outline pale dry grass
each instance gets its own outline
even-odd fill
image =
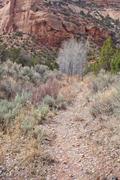
[[[106,115],[111,117],[114,116],[119,117],[120,111],[120,83],[119,76],[117,75],[112,75],[105,73],[107,74],[101,74],[95,79],[93,79],[93,83],[94,87],[92,90],[91,97],[90,97],[92,102],[93,102],[91,109],[91,112],[93,116],[98,117],[96,116],[101,116]]]
[[[74,76],[68,77],[70,76],[65,76],[63,81],[61,83],[61,88],[59,94],[63,96],[67,102],[72,102],[76,96],[76,95],[81,89],[81,83],[80,85],[81,81],[81,78],[77,77],[79,76]]]
[[[12,179],[14,178],[14,174],[18,180],[22,173],[22,176],[23,178],[27,176],[28,178],[32,177],[32,173],[34,170],[36,175],[37,174],[36,171],[38,169],[34,169],[37,157],[38,161],[37,163],[39,167],[39,172],[42,174],[44,171],[45,167],[42,161],[42,157],[43,159],[45,155],[46,157],[46,153],[44,150],[41,146],[41,142],[33,136],[29,136],[23,135],[21,133],[20,125],[21,124],[17,123],[14,130],[9,134],[3,135],[1,140],[0,138],[0,143],[2,144],[2,148],[0,148],[0,163],[1,167],[4,171],[4,169],[6,170],[1,173],[2,177],[9,177]],[[41,176],[40,176],[41,178],[43,177]]]

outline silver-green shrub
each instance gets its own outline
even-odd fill
[[[16,116],[17,116],[21,109],[25,104],[29,96],[27,95],[29,94],[22,94],[21,96],[17,95],[13,101],[3,100],[0,101],[0,128],[3,129],[9,128],[9,127],[12,123]]]
[[[55,99],[52,97],[48,95],[46,95],[43,100],[43,103],[49,106],[50,107],[54,107],[55,105]]]
[[[109,72],[105,72],[105,70],[101,70],[99,74],[95,78],[92,82],[92,92],[95,93],[100,92],[98,91],[103,91],[108,88],[113,84],[117,82],[118,81],[120,81],[120,80],[119,76],[115,75],[117,76],[114,75],[114,76],[110,73]]]
[[[104,91],[99,92],[93,96],[93,103],[91,109],[91,111],[92,115],[96,117],[100,115],[105,115],[109,116],[113,115],[119,117],[120,115],[120,82],[118,81],[115,85],[114,83],[114,87],[110,87]]]

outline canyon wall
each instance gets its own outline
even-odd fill
[[[96,42],[101,40],[107,37],[111,32],[103,27],[98,27],[95,22],[91,20],[88,18],[81,18],[77,12],[75,13],[74,9],[74,5],[70,5],[69,3],[62,4],[62,5],[58,2],[54,5],[50,1],[46,2],[43,0],[2,0],[4,1],[0,1],[1,2],[0,15],[0,34],[10,33],[14,31],[18,31],[36,36],[43,44],[47,44],[52,46],[56,46],[60,43],[67,38],[75,36],[88,36]],[[99,4],[104,2],[101,0],[93,0]],[[115,0],[116,4],[119,1]],[[109,0],[110,4],[112,1]],[[108,4],[108,1],[104,1],[107,2]]]
[[[98,5],[109,7],[107,6],[114,6],[118,7],[119,6],[120,8],[120,1],[118,0],[88,0],[95,3]]]

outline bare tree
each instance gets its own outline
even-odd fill
[[[74,39],[70,39],[70,40],[63,43],[62,47],[59,52],[57,62],[58,60],[59,67],[61,72],[62,72],[70,76],[74,75],[78,75],[83,78],[83,77],[87,63],[87,56],[88,42],[85,43],[81,42],[83,41],[79,42]]]

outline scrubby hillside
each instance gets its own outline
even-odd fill
[[[24,52],[16,46],[8,46],[10,43],[1,44],[0,85],[0,176],[2,180],[9,179],[33,179],[49,179],[66,180],[79,179],[90,180],[97,179],[118,180],[120,177],[120,127],[119,129],[120,113],[120,51],[113,43],[110,37],[104,43],[102,47],[96,51],[91,51],[91,47],[88,42],[72,39],[64,43],[58,54],[58,58],[53,61],[59,64],[51,69],[51,64],[46,64],[46,58],[41,62],[42,56],[38,56],[37,51],[33,53],[30,50],[33,44],[28,43],[25,47]],[[34,57],[37,56],[37,61],[33,64]],[[94,61],[90,59],[97,57]]]
[[[51,80],[50,72],[44,67],[41,66],[34,69],[23,68],[15,64],[7,63],[8,64],[3,64],[1,69],[4,76],[2,74],[1,85],[2,100],[0,102],[0,125],[1,130],[0,139],[1,146],[0,163],[0,173],[1,179],[18,179],[22,178],[31,179],[51,179],[64,180],[81,179],[88,180],[99,179],[116,180],[120,178],[120,133],[119,123],[120,109],[120,98],[119,94],[120,82],[120,75],[112,75],[103,71],[100,72],[97,77],[91,73],[87,75],[82,83],[78,78],[73,77],[68,80],[64,77],[57,80],[55,75],[53,75],[54,79]],[[33,80],[32,78],[37,72],[39,76],[46,77],[47,72],[47,80],[45,84],[39,85],[39,87],[33,86]],[[16,91],[19,95],[15,96]],[[25,93],[26,89],[29,93]],[[21,94],[22,89],[24,93]],[[44,71],[44,74],[40,74]],[[5,81],[5,75],[7,78]]]
[[[0,3],[0,180],[18,180],[22,179],[29,180],[109,180],[120,180],[120,31],[120,4],[118,0],[114,1],[108,0],[104,2],[103,0],[69,0],[40,0],[1,0]]]
[[[51,134],[45,130],[43,125],[47,119],[51,119],[55,115],[58,110],[65,109],[68,102],[60,92],[60,90],[63,86],[61,79],[61,74],[58,72],[49,70],[47,66],[43,65],[37,65],[33,67],[29,67],[27,66],[23,67],[17,64],[10,61],[8,61],[0,64],[0,177],[3,179],[12,179],[14,178],[19,179],[20,177],[29,179],[33,177],[34,178],[44,178],[46,174],[46,168],[49,164],[54,161],[45,151],[42,144],[44,143],[48,143],[50,138]]]

